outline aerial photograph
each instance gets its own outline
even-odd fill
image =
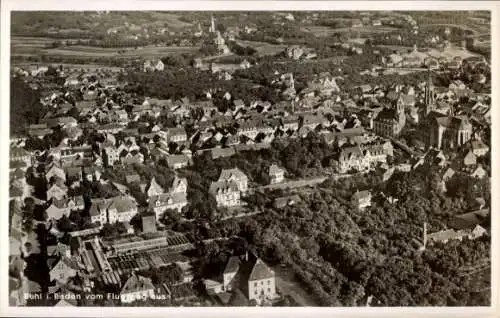
[[[491,306],[491,11],[10,11],[10,56],[9,225],[8,306],[197,307],[251,306],[268,307],[424,307]]]

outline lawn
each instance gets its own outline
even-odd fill
[[[293,273],[292,273],[287,269],[281,266],[277,266],[273,268],[276,275],[276,285],[282,295],[290,295],[301,306],[319,306],[319,303],[312,297],[310,293],[305,290],[295,278]]]

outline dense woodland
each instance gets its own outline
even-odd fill
[[[458,183],[452,193],[443,194],[427,186],[429,177],[427,170],[423,169],[410,176],[418,181],[410,184],[408,175],[396,175],[384,185],[378,178],[360,177],[339,182],[326,181],[319,191],[299,193],[302,202],[278,210],[265,203],[282,194],[278,192],[261,194],[264,203],[263,214],[242,220],[228,220],[198,231],[199,235],[205,235],[210,237],[239,235],[271,265],[284,264],[294,272],[297,279],[326,306],[341,306],[364,305],[367,295],[375,296],[372,305],[391,306],[428,306],[485,305],[489,304],[489,272],[462,275],[466,266],[489,262],[490,236],[473,241],[454,241],[429,247],[423,252],[418,251],[417,239],[421,241],[423,221],[430,222],[430,231],[439,231],[450,216],[463,212],[462,202],[465,198],[469,184]],[[227,247],[223,245],[205,247],[201,268],[215,268],[227,259]],[[374,205],[362,212],[350,203],[350,197],[355,190],[368,188],[375,192]],[[400,193],[400,201],[394,206],[375,193],[378,189],[386,191]],[[404,191],[405,186],[422,187],[420,192]]]

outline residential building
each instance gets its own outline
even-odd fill
[[[182,143],[187,141],[187,134],[184,128],[180,127],[175,127],[177,128],[170,128],[167,130],[168,140],[169,142]]]
[[[237,182],[233,180],[228,181],[222,181],[212,182],[209,191],[215,198],[218,206],[222,206],[229,207],[236,206],[240,205],[240,196],[241,196],[239,188]]]
[[[64,256],[54,262],[52,259],[47,260],[49,261],[49,268],[52,262],[53,266],[51,267],[49,273],[50,281],[56,281],[64,286],[68,281],[68,280],[76,275],[79,269],[79,267],[77,263],[74,259]]]
[[[477,158],[474,154],[472,150],[471,150],[467,152],[463,158],[463,164],[466,166],[471,166],[475,165],[477,161]]]
[[[153,177],[148,185],[145,190],[147,196],[150,198],[154,196],[158,196],[164,193],[164,191],[162,187],[157,183],[155,177]]]
[[[144,72],[159,71],[163,71],[165,66],[163,62],[159,59],[155,59],[151,60],[146,60],[144,63],[144,68],[143,66]]]
[[[92,224],[93,223],[98,221],[101,225],[108,222],[110,223],[121,222],[128,222],[138,213],[137,206],[133,199],[129,197],[123,196],[118,196],[113,198],[105,199],[95,199],[91,200],[91,206],[89,212],[91,219]]]
[[[471,141],[471,148],[473,152],[473,154],[477,157],[485,156],[488,153],[489,149],[490,148],[479,139],[476,139]]]
[[[182,193],[186,194],[187,192],[187,184],[188,186],[187,179],[185,178],[180,178],[177,176],[175,176],[171,187],[169,192],[172,193]]]
[[[63,183],[54,183],[47,191],[47,200],[56,199],[56,200],[60,200],[66,197],[67,193],[67,189],[64,185]]]
[[[102,151],[106,154],[107,162],[104,163],[112,167],[117,161],[118,163],[120,159],[119,154],[120,154],[116,148],[111,146],[109,147],[105,147]]]
[[[252,253],[247,253],[240,256],[234,256],[230,257],[223,273],[223,291],[230,291],[238,289],[251,301],[254,300],[257,304],[261,305],[276,298],[276,292],[275,273],[259,258]]]
[[[488,175],[487,171],[481,166],[483,165],[477,165],[475,169],[472,171],[471,176],[475,178],[482,179]]]
[[[166,157],[168,167],[175,170],[176,169],[180,169],[189,165],[190,161],[190,159],[187,155],[183,154],[178,154],[174,155],[170,155]]]
[[[236,168],[231,168],[233,169],[223,169],[219,177],[218,182],[226,182],[235,181],[239,191],[243,192],[243,193],[247,191],[248,189],[248,178],[240,169]]]
[[[122,303],[131,303],[138,300],[150,299],[155,297],[155,288],[150,278],[147,278],[139,275],[134,272],[133,271],[131,275],[127,280],[123,286],[120,293],[120,299]]]
[[[359,209],[363,209],[367,207],[371,206],[371,202],[372,196],[370,192],[371,191],[364,190],[366,191],[356,191],[352,198],[354,202]]]
[[[361,171],[369,169],[379,163],[385,163],[387,159],[387,155],[392,152],[392,147],[386,147],[387,143],[381,144],[367,145],[342,148],[340,151],[331,158],[330,163],[339,173],[346,173],[352,170]]]
[[[68,200],[64,199],[58,200],[54,199],[50,205],[46,210],[47,216],[49,220],[58,220],[64,216],[69,217],[70,211],[70,209],[68,205]]]
[[[282,182],[284,179],[285,170],[280,168],[276,165],[275,166],[274,164],[269,167],[268,175],[269,173],[270,184],[274,184]]]
[[[183,207],[187,206],[187,198],[186,194],[181,192],[175,193],[164,193],[150,197],[149,203],[149,207],[155,212],[157,219],[160,219],[163,213],[167,210],[174,210],[180,213]]]
[[[123,222],[129,222],[138,212],[137,206],[135,202],[129,197],[120,196],[109,199],[111,204],[107,207],[108,215],[108,223]]]

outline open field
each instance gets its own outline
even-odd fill
[[[77,58],[107,58],[111,57],[122,58],[157,58],[173,54],[191,53],[197,51],[198,47],[152,46],[154,45],[135,48],[105,48],[82,45],[68,46],[63,46],[55,48],[46,48],[55,40],[47,38],[14,37],[11,42],[11,55],[16,56],[28,56],[32,55],[36,56],[41,55]]]
[[[467,49],[455,46],[450,47],[443,50],[434,49],[430,49],[426,52],[424,54],[435,58],[444,57],[448,59],[451,59],[456,56],[460,56],[463,59],[473,56],[478,56],[479,54],[474,53],[467,50]],[[388,45],[376,45],[379,47],[387,48],[393,50],[401,52],[407,52],[412,50],[414,48],[406,46]]]
[[[385,26],[370,26],[354,27],[338,28],[334,28],[323,26],[309,26],[300,29],[303,31],[313,33],[317,37],[324,37],[329,36],[335,33],[353,32],[368,33],[380,33],[391,32],[397,30],[397,28]]]
[[[197,47],[183,47],[161,46],[154,46],[138,47],[137,49],[129,48],[122,49],[120,48],[105,48],[85,46],[70,46],[68,47],[64,47],[52,49],[46,49],[41,52],[47,55],[59,55],[77,57],[139,57],[146,58],[159,57],[172,54],[190,53],[200,49]]]
[[[238,40],[237,43],[242,46],[249,46],[255,49],[259,55],[263,56],[268,55],[274,55],[283,51],[288,46],[284,44],[273,44],[264,42],[250,41],[244,41]]]
[[[119,72],[123,70],[122,68],[105,65],[95,64],[81,64],[61,63],[48,63],[49,65],[58,66],[62,66],[66,70],[84,70],[90,72],[102,71]],[[24,68],[37,63],[27,63],[25,62],[21,63],[17,63],[13,62],[10,66]]]
[[[182,28],[189,27],[193,24],[179,20],[179,15],[174,13],[158,12],[151,12],[152,19],[157,19],[161,21],[161,23],[166,23],[171,28]]]
[[[442,26],[451,28],[455,28],[470,32],[475,36],[485,35],[486,34],[490,34],[491,30],[490,31],[489,25],[484,25],[474,24],[470,25],[464,24],[443,24],[438,23],[434,24],[424,24],[420,25],[420,29],[424,29],[431,27]]]
[[[451,59],[456,56],[459,56],[463,59],[473,56],[477,56],[480,54],[473,53],[467,50],[468,49],[463,49],[458,47],[452,46],[442,51],[435,49],[431,49],[428,53],[429,56],[440,58],[438,57],[444,57],[448,59]]]

